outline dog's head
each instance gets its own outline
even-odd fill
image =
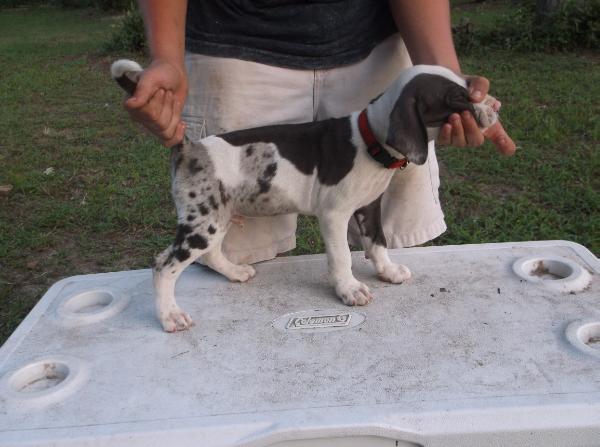
[[[425,163],[428,153],[428,140],[433,139],[430,134],[436,135],[452,113],[458,113],[467,110],[474,114],[474,107],[470,101],[465,82],[449,70],[440,67],[428,66],[415,66],[407,71],[400,79],[396,86],[396,99],[389,115],[389,124],[386,139],[386,144],[406,157],[409,161],[418,165]]]

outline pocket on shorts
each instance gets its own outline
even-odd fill
[[[208,135],[207,132],[206,120],[199,112],[198,108],[193,106],[186,105],[182,113],[182,119],[186,124],[186,129],[185,134],[192,142],[196,142]]]

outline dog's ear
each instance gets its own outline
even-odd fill
[[[444,101],[447,106],[449,111],[448,115],[455,112],[461,112],[466,110],[470,111],[475,116],[475,112],[473,104],[470,100],[467,90],[463,87],[452,82],[447,88],[445,94],[445,101]]]
[[[402,95],[396,103],[390,115],[389,127],[386,144],[390,146],[402,154],[412,163],[419,165],[424,164],[427,159],[428,153],[428,143],[427,130],[422,117],[423,111],[418,98],[412,95]]]

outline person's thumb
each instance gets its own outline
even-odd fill
[[[506,132],[500,122],[498,121],[491,126],[484,130],[483,134],[486,138],[490,140],[501,154],[509,156],[514,154],[516,150],[516,146],[514,142]]]
[[[484,77],[478,76],[467,76],[468,90],[471,101],[477,103],[482,101],[489,92],[490,83],[488,79]]]
[[[161,87],[159,80],[155,77],[151,75],[146,75],[142,73],[138,80],[137,86],[133,94],[125,103],[126,108],[135,109],[142,107],[149,102],[154,95]]]

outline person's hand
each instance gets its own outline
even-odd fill
[[[125,101],[124,106],[133,120],[141,124],[153,134],[159,138],[165,147],[171,147],[181,142],[184,135],[185,125],[181,120],[181,114],[187,93],[187,77],[185,69],[167,61],[155,60],[144,70],[140,77],[134,95]]]
[[[474,147],[482,145],[486,137],[490,140],[501,154],[506,155],[512,155],[516,149],[515,143],[506,132],[499,121],[482,132],[479,128],[475,119],[470,112],[465,111],[460,114],[455,113],[450,116],[447,123],[442,126],[437,141],[438,145],[449,145],[459,147],[469,146]],[[490,81],[486,78],[478,76],[465,76],[471,101],[475,103],[483,101],[489,90]],[[500,101],[495,102],[491,107],[497,112],[501,105]]]

